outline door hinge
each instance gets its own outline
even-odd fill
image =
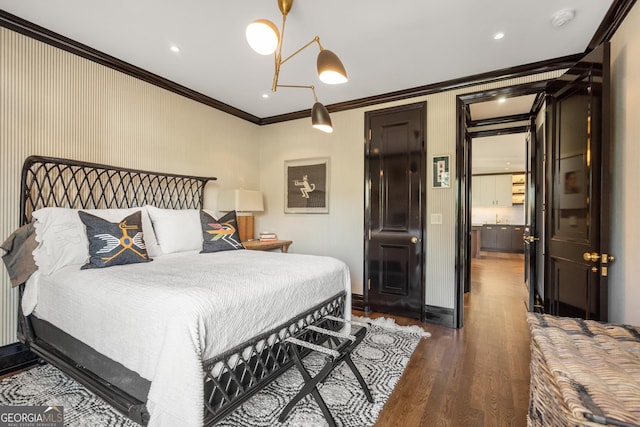
[[[372,137],[372,131],[370,128],[368,131],[368,141],[371,141]]]
[[[368,232],[368,240],[371,240],[371,229],[369,229]]]
[[[371,287],[371,279],[368,279],[367,284],[368,291],[370,291]]]

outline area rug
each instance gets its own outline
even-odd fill
[[[352,359],[369,386],[374,402],[367,401],[356,379],[346,364],[337,367],[327,380],[318,387],[338,426],[372,426],[401,376],[412,354],[420,340],[430,335],[418,326],[404,327],[396,325],[392,319],[378,318],[372,324],[365,338],[352,354]],[[139,426],[120,414],[99,398],[55,368],[50,365],[42,365],[25,372],[0,381],[0,405],[37,405],[64,406],[65,426],[95,426],[134,427]],[[305,398],[296,405],[284,423],[278,422],[278,417],[283,408],[302,386],[302,377],[296,368],[292,368],[220,422],[218,426],[326,426],[327,423],[315,401],[309,397]],[[315,353],[304,359],[305,366],[313,373],[321,368],[324,363],[323,357]],[[355,316],[353,320],[364,320]]]

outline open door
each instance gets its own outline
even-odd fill
[[[535,119],[532,117],[530,129],[526,138],[525,188],[526,193],[525,202],[525,224],[523,236],[524,250],[524,281],[529,293],[527,305],[528,311],[535,311],[537,273],[536,263],[537,259],[536,252],[538,250],[539,234],[537,229],[536,212],[536,185],[537,181],[536,166],[537,162],[536,149]]]
[[[545,311],[555,315],[576,317],[606,321],[608,317],[608,268],[613,258],[609,252],[609,160],[610,128],[609,45],[605,44],[598,47],[547,89],[547,128],[546,211],[545,215],[546,243],[546,279],[544,301]]]

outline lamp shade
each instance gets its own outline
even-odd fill
[[[268,55],[274,53],[277,48],[279,40],[279,30],[273,22],[265,19],[259,19],[252,22],[246,27],[246,39],[251,48],[256,52],[262,55]]]
[[[312,122],[312,126],[317,129],[327,133],[332,133],[333,131],[331,119],[327,109],[324,105],[319,102],[315,102],[312,108],[311,114]]]
[[[230,211],[234,210],[238,212],[260,212],[264,210],[262,195],[260,191],[247,190],[243,189],[230,189],[228,190],[221,190],[218,196],[218,205],[217,210],[222,211]]]
[[[346,83],[348,80],[347,74],[343,64],[337,56],[331,51],[323,48],[318,55],[317,60],[317,68],[319,79],[326,84],[339,84]]]

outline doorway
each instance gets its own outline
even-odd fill
[[[520,281],[506,284],[510,289],[503,289],[513,295],[519,294],[526,304],[527,292],[523,284],[525,276],[525,263],[523,238],[526,221],[526,186],[528,145],[531,141],[530,116],[535,105],[536,93],[507,98],[499,96],[492,100],[468,104],[469,114],[467,124],[470,140],[471,164],[471,255],[468,284],[465,290],[465,307],[469,306],[474,299],[470,296],[480,287],[485,286],[493,279],[486,272],[507,269]]]
[[[528,221],[523,238],[527,263],[528,277],[524,281],[529,287],[530,296],[528,310],[532,311],[540,307],[545,313],[605,321],[608,315],[608,277],[610,265],[615,259],[609,251],[611,244],[610,239],[611,131],[610,57],[608,43],[604,43],[585,56],[561,77],[538,83],[476,94],[458,96],[459,127],[457,153],[458,194],[457,221],[458,248],[457,252],[455,318],[457,328],[463,326],[465,285],[470,279],[470,258],[471,216],[470,187],[472,146],[467,126],[468,106],[476,102],[489,100],[500,95],[514,96],[529,93],[541,93],[532,111],[522,119],[528,121],[532,137],[528,157],[532,166],[525,173],[527,200],[534,198],[526,210]],[[535,113],[542,110],[544,122],[541,126]],[[542,266],[535,265],[537,259],[542,259]],[[544,139],[540,141],[536,140],[536,133]],[[538,269],[543,271],[535,278]],[[544,176],[538,179],[541,170]]]
[[[471,132],[472,157],[471,164],[472,174],[471,197],[471,243],[473,250],[471,254],[471,273],[467,296],[483,278],[489,278],[481,274],[482,271],[495,269],[506,261],[510,262],[510,269],[518,278],[523,279],[525,269],[523,236],[526,222],[525,205],[527,139],[529,135],[518,127],[512,129],[506,128],[493,131],[491,135],[476,137]]]
[[[473,283],[482,277],[481,272],[493,260],[497,263],[509,261],[511,266],[516,266],[521,280],[518,285],[523,294],[523,306],[531,307],[525,272],[532,273],[531,269],[524,269],[531,259],[526,251],[533,249],[522,240],[527,232],[536,233],[529,228],[531,223],[530,207],[535,205],[535,192],[529,191],[536,186],[531,168],[533,156],[532,148],[536,146],[536,117],[544,118],[544,112],[538,114],[543,108],[545,81],[531,84],[459,96],[459,108],[460,130],[457,149],[460,202],[458,206],[458,234],[465,242],[459,240],[457,273],[458,285],[456,294],[455,315],[456,327],[463,327],[464,302],[470,299],[467,293],[473,293]]]

